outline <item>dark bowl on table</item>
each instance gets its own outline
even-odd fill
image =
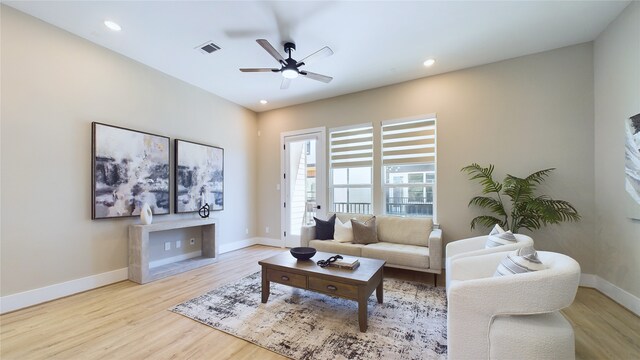
[[[299,260],[308,260],[313,257],[316,253],[317,250],[315,248],[307,247],[297,247],[290,249],[290,251],[291,255]]]

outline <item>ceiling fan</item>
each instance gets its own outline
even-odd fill
[[[328,83],[333,79],[332,77],[315,73],[299,69],[310,61],[318,58],[332,55],[333,51],[328,47],[324,47],[301,60],[297,61],[291,57],[291,52],[296,49],[295,43],[289,42],[284,44],[284,50],[289,54],[286,60],[266,39],[257,39],[256,42],[260,45],[273,57],[279,62],[281,68],[244,68],[238,69],[242,72],[278,72],[282,73],[283,78],[280,89],[286,89],[289,87],[291,80],[301,75],[307,78],[323,82]]]

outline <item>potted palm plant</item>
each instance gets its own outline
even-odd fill
[[[492,178],[494,168],[491,164],[486,168],[474,163],[460,170],[470,175],[470,180],[478,180],[483,187],[482,192],[483,196],[476,196],[471,199],[468,206],[476,206],[491,211],[493,215],[483,215],[475,217],[471,222],[471,230],[478,226],[492,227],[497,223],[506,230],[516,233],[522,228],[530,230],[538,229],[549,224],[556,224],[566,221],[578,221],[581,217],[578,212],[569,202],[562,200],[556,200],[546,195],[535,195],[536,187],[543,182],[555,168],[551,168],[537,171],[524,178],[520,178],[508,174],[501,183]],[[510,212],[505,206],[504,200],[506,197],[510,202]]]

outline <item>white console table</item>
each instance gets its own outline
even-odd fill
[[[130,225],[129,230],[129,243],[128,276],[129,280],[142,284],[190,270],[216,262],[218,258],[218,248],[215,238],[215,220],[211,219],[190,219],[186,220],[171,221],[154,223],[149,225]],[[164,265],[150,269],[149,266],[149,249],[150,233],[154,232],[193,227],[200,227],[202,232],[202,254],[201,256]]]

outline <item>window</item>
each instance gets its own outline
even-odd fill
[[[371,124],[329,129],[330,145],[330,193],[331,211],[341,213],[359,213],[368,214],[373,212],[372,201],[372,176],[373,154],[373,128]]]
[[[410,216],[434,216],[435,202],[434,194],[436,166],[436,123],[435,118],[413,120],[382,122],[382,152],[383,174],[384,209],[386,214]]]

